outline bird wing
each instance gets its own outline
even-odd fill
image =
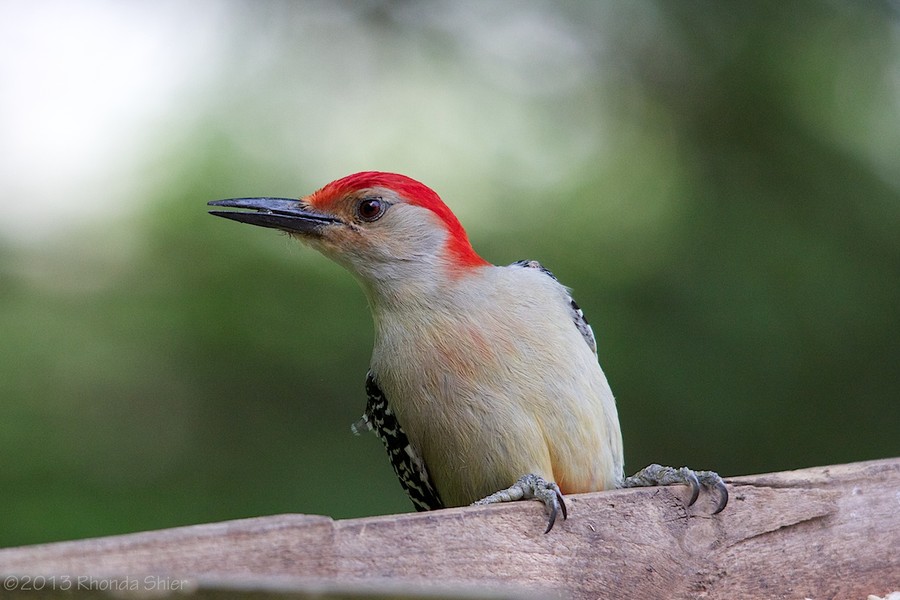
[[[589,323],[581,309],[572,297],[567,288],[564,288],[567,296],[568,303],[570,307],[574,324],[596,357],[597,355],[597,345],[595,336]],[[530,260],[515,261],[512,266],[536,269],[558,282],[558,280],[553,273],[541,265],[538,261]]]
[[[364,429],[372,430],[383,441],[395,473],[418,511],[439,509],[445,507],[432,484],[424,461],[419,453],[411,444],[390,407],[384,394],[378,385],[373,373],[369,370],[366,381],[367,404],[364,416],[350,428],[357,434]]]

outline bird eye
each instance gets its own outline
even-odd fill
[[[386,209],[387,205],[381,198],[364,198],[359,202],[357,209],[357,214],[361,220],[369,222],[375,221],[383,215]]]

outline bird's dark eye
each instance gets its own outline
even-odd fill
[[[361,200],[357,207],[357,214],[361,220],[369,222],[375,221],[383,215],[388,205],[381,198],[373,197],[369,197]]]

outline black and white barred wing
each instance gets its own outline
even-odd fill
[[[357,434],[364,430],[372,430],[383,442],[395,473],[418,511],[432,510],[443,508],[443,504],[432,484],[423,459],[416,449],[412,446],[389,405],[371,370],[366,379],[367,406],[364,415],[350,428]]]

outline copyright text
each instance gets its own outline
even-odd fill
[[[158,576],[132,577],[101,577],[82,575],[38,576],[16,575],[2,576],[2,591],[40,591],[44,590],[75,591],[89,590],[94,591],[184,591],[189,589],[190,580]]]

